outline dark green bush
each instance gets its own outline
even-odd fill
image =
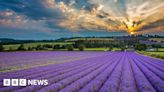
[[[109,46],[109,49],[107,50],[112,51],[113,50],[113,46]]]
[[[60,45],[54,45],[53,49],[61,49]]]
[[[154,48],[156,48],[157,52],[160,47],[161,49],[161,45],[159,44],[153,44],[151,46]]]
[[[136,44],[135,46],[135,50],[144,51],[147,49],[147,45],[145,44]]]
[[[37,45],[36,50],[47,50],[47,48],[41,45]]]
[[[19,51],[25,51],[26,49],[24,46],[24,44],[22,44],[16,49]]]
[[[164,56],[159,57],[162,59],[164,59]]]
[[[4,49],[3,45],[0,45],[0,51],[4,51]]]
[[[28,51],[31,51],[33,49],[30,47],[28,47]]]
[[[69,44],[71,45],[66,45],[67,50],[69,51],[73,51],[74,49],[73,45]]]
[[[79,50],[80,51],[84,51],[85,47],[82,43],[81,46],[80,44],[78,48]]]

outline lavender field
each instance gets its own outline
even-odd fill
[[[58,52],[60,51],[55,52],[20,52],[0,53],[0,71],[1,69],[0,78],[0,92],[58,92],[164,92],[164,60],[152,58],[146,56],[140,55],[134,52]],[[16,79],[48,79],[48,86],[36,86],[16,87],[12,86],[4,87],[3,84],[3,78]]]

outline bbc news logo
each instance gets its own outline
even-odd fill
[[[3,79],[3,86],[23,86],[36,85],[44,85],[44,86],[48,85],[48,80],[38,80],[32,79],[34,80],[20,79]]]

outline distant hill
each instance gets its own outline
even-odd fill
[[[7,38],[0,38],[0,43],[3,44],[17,44],[24,43],[35,42],[35,40],[18,40]]]
[[[14,39],[6,38],[0,38],[0,42],[7,42],[16,41]]]
[[[66,38],[62,38],[54,40],[19,40],[8,38],[0,38],[0,43],[3,44],[21,44],[26,43],[41,42],[63,42],[72,40],[87,39],[102,39],[106,40],[107,38],[107,40],[111,39],[115,39],[120,40],[118,39],[122,40],[120,39],[124,40],[133,38],[132,39],[138,38],[136,39],[142,39],[140,40],[147,38],[145,39],[154,38],[164,38],[164,36],[154,35],[139,35],[135,36],[134,35],[130,36],[124,36],[114,37],[116,36],[110,37],[76,37]]]

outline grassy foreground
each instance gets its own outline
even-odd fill
[[[150,52],[146,51],[138,51],[138,53],[149,56],[157,58],[164,59],[164,52],[162,51],[163,52],[155,51]]]

